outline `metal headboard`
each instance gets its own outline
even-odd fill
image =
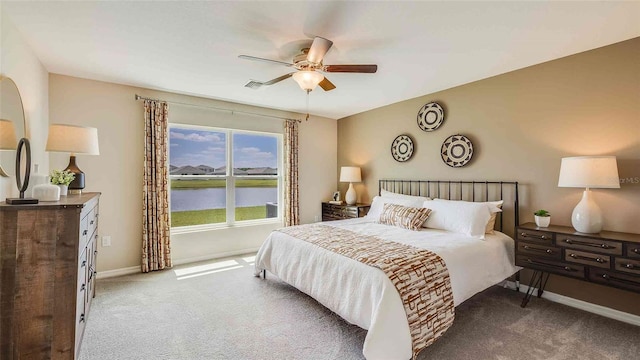
[[[498,230],[502,232],[504,221],[503,216],[504,212],[513,213],[513,231],[519,224],[519,206],[518,181],[471,181],[449,180],[412,180],[384,179],[379,181],[379,195],[383,189],[389,191],[403,194],[455,200],[461,200],[478,202],[504,200],[503,212],[498,213],[496,224]]]

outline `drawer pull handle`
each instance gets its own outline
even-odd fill
[[[563,270],[569,272],[576,271],[578,271],[568,266],[556,265],[543,263],[534,261],[530,259],[527,259],[527,262],[535,265],[552,268]]]
[[[599,257],[595,258],[593,258],[585,256],[581,256],[574,253],[570,253],[569,256],[574,259],[578,259],[590,261],[594,261],[603,264],[601,263],[606,263],[607,261]]]
[[[630,281],[628,280],[615,277],[611,276],[607,274],[603,274],[602,277],[603,278],[608,281],[615,281],[620,282],[626,284],[637,286],[640,285],[636,282]]]
[[[574,240],[567,238],[563,240],[563,241],[568,244],[572,244],[586,246],[599,248],[606,249],[615,249],[615,246],[611,246],[603,243],[601,244],[592,243],[581,241]]]
[[[536,236],[528,234],[529,233],[522,232],[521,235],[524,238],[530,237],[534,238],[538,238],[544,240],[548,239],[549,238],[545,235]]]
[[[624,264],[620,264],[624,267],[628,269],[635,269],[635,268],[634,264],[630,263],[625,264],[623,263]]]
[[[525,245],[522,247],[527,250],[534,251],[544,252],[548,254],[552,254],[553,252],[553,250],[549,249],[545,249],[533,248],[529,247],[531,246]]]
[[[83,230],[82,236],[83,235],[87,235],[88,231],[89,230]]]

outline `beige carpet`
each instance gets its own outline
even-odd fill
[[[363,359],[361,352],[365,331],[344,321],[306,295],[270,276],[265,281],[252,276],[252,255],[241,257],[181,266],[162,272],[134,275],[97,281],[97,296],[94,300],[84,336],[80,359],[266,359]],[[440,340],[420,353],[419,359],[500,359],[640,359],[640,328],[537,298],[524,309],[519,306],[523,294],[494,286],[457,307],[455,323]]]

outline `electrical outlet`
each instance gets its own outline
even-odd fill
[[[111,246],[111,236],[102,236],[102,245],[103,247],[107,247]]]
[[[315,222],[319,222],[320,220],[318,215],[316,215],[315,218]]]

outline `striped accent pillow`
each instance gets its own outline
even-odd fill
[[[401,205],[391,204],[384,204],[384,208],[377,223],[397,226],[412,230],[419,230],[431,213],[431,209],[423,207],[420,208],[416,207],[409,207]]]

